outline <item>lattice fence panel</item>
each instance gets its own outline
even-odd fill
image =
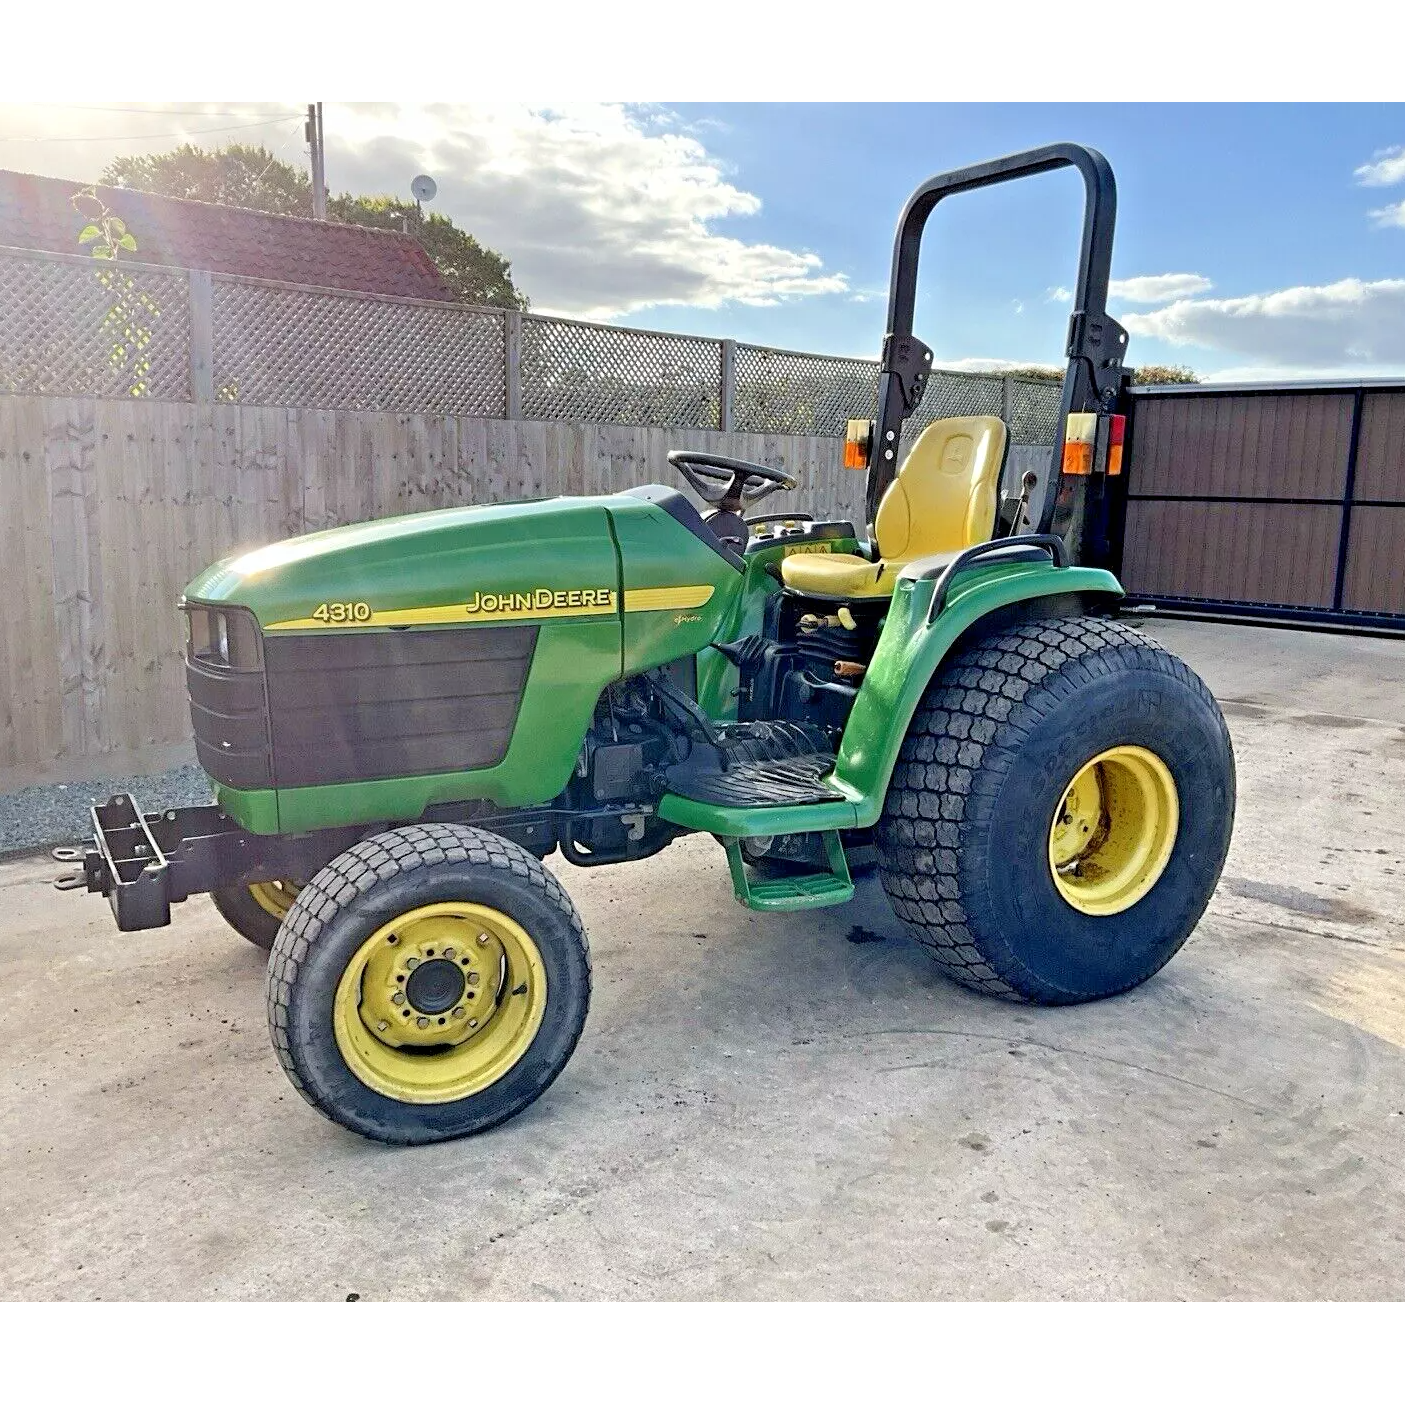
[[[1012,443],[1031,445],[1053,445],[1058,438],[1062,383],[1027,380],[1012,380],[1010,384],[1010,427]]]
[[[213,293],[214,388],[216,400],[319,408],[501,416],[506,412],[504,314],[456,305],[346,294],[216,276]]]
[[[719,341],[529,316],[523,318],[521,361],[522,414],[527,419],[582,421],[668,427],[718,428],[720,408],[720,345]]]
[[[1001,416],[1004,402],[1003,380],[1000,376],[949,372],[933,372],[919,409],[905,422],[905,435],[909,443],[925,428],[937,419],[973,415]]]
[[[6,250],[0,253],[0,392],[40,395],[89,395],[183,400],[189,398],[189,334],[187,281],[183,272],[169,272],[127,262]]]
[[[871,418],[876,414],[877,366],[873,361],[806,355],[745,344],[737,345],[734,423],[739,431],[842,436],[848,418]]]

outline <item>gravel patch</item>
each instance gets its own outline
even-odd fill
[[[199,766],[188,764],[154,774],[107,778],[77,783],[33,785],[0,796],[0,855],[85,841],[91,837],[90,807],[120,793],[131,792],[148,811],[208,803],[213,799],[208,780]]]

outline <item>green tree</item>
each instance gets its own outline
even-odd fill
[[[1164,384],[1199,384],[1201,377],[1190,368],[1185,366],[1146,365],[1135,368],[1133,375],[1133,383],[1139,385]]]
[[[478,242],[471,234],[458,228],[448,217],[435,213],[421,215],[415,203],[388,196],[365,197],[343,194],[328,201],[328,215],[344,222],[409,233],[417,239],[462,302],[524,308],[529,304],[512,282],[509,260]]]
[[[273,213],[308,217],[312,216],[312,186],[308,174],[262,147],[235,143],[210,152],[188,143],[164,153],[118,157],[101,172],[101,183],[164,195]]]
[[[170,152],[114,159],[101,173],[102,184],[274,213],[309,217],[312,212],[312,192],[309,174],[260,146],[234,144],[210,151],[186,143]],[[509,262],[439,213],[422,216],[414,203],[389,196],[356,196],[346,193],[328,199],[328,215],[341,222],[408,233],[417,239],[461,302],[525,308],[528,300],[514,286]]]

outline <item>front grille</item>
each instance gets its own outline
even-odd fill
[[[502,760],[512,736],[537,636],[536,625],[272,637],[264,639],[275,776],[280,787],[319,785],[486,768]]]

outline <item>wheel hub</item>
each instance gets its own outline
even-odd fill
[[[410,974],[405,984],[405,992],[409,1005],[423,1015],[438,1016],[458,1005],[466,989],[465,972],[452,959],[437,957],[418,965]]]
[[[460,1044],[474,1037],[496,1013],[505,967],[504,947],[495,934],[457,916],[438,914],[411,918],[384,928],[367,959],[361,981],[360,1020],[379,1042],[394,1047],[430,1047]]]
[[[1054,813],[1048,840],[1048,862],[1055,887],[1071,907],[1092,916],[1109,916],[1129,909],[1154,887],[1170,861],[1179,827],[1179,804],[1176,783],[1165,763],[1147,748],[1121,745],[1100,753],[1081,767],[1064,791]]]

